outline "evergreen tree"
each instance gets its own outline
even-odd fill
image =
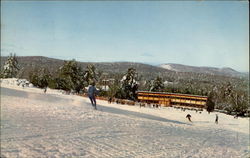
[[[2,76],[4,78],[11,78],[16,77],[17,74],[19,70],[18,63],[15,53],[13,56],[11,53],[4,65],[2,73],[1,77]]]
[[[152,81],[151,80],[147,80],[143,82],[142,87],[140,84],[140,88],[143,90],[150,91],[150,90],[152,86]]]
[[[37,69],[35,69],[29,73],[29,80],[34,86],[38,87],[39,83],[38,72],[40,71]]]
[[[109,85],[109,88],[107,92],[108,97],[112,98],[117,97],[117,94],[119,90],[120,89],[118,80],[114,80],[116,81],[114,83]]]
[[[136,82],[137,76],[136,69],[132,68],[129,68],[126,74],[123,76],[122,81],[122,89],[124,93],[125,97],[124,95],[125,98],[135,100],[136,98],[136,92],[138,88],[137,80]]]
[[[214,96],[213,92],[211,92],[208,97],[206,105],[207,105],[207,110],[209,113],[213,111],[214,110],[215,104],[213,100]]]
[[[30,82],[35,86],[41,88],[47,88],[52,77],[51,76],[50,71],[49,73],[48,69],[44,68],[39,68],[41,69],[36,69],[30,73],[29,78]]]
[[[162,78],[161,79],[158,75],[157,78],[154,80],[153,81],[150,88],[150,91],[158,92],[163,91],[164,87],[164,84]]]
[[[95,66],[91,64],[90,63],[87,67],[87,69],[84,74],[84,77],[88,84],[90,84],[92,82],[97,82],[97,74]]]
[[[39,82],[41,88],[47,88],[51,79],[51,75],[49,71],[47,70],[49,69],[43,68],[39,76],[40,81],[39,79],[40,84]]]
[[[59,68],[59,76],[56,80],[57,84],[58,84],[58,88],[68,91],[70,90],[74,90],[75,92],[79,93],[82,88],[83,90],[84,84],[84,80],[83,73],[82,69],[78,66],[75,60],[70,60],[72,61],[65,61],[63,66]]]
[[[246,114],[249,107],[248,104],[249,103],[248,99],[247,94],[241,91],[235,92],[237,91],[233,90],[231,92],[230,98],[231,108],[228,109],[232,110],[229,112],[234,112],[238,114],[236,115],[243,116],[244,116],[245,112]]]

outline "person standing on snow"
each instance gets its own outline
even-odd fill
[[[216,116],[215,123],[218,124],[218,114],[216,114]]]
[[[186,119],[187,117],[189,121],[192,122],[191,119],[191,115],[189,114],[187,114]]]
[[[95,96],[97,92],[97,90],[95,86],[95,82],[92,82],[88,89],[88,96],[91,102],[91,103],[95,110],[97,110],[96,104],[96,100]]]

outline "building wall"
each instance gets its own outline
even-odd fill
[[[142,102],[155,103],[161,104],[165,106],[177,105],[184,106],[189,106],[194,107],[205,108],[206,106],[207,97],[203,96],[198,96],[182,94],[166,93],[147,92],[143,91],[145,92],[138,92],[138,100]]]

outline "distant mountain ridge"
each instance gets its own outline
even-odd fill
[[[179,64],[167,63],[169,64],[162,64],[158,66],[160,67],[169,70],[179,72],[188,72],[201,73],[205,73],[213,75],[218,75],[235,76],[240,76],[245,74],[240,72],[239,72],[231,68],[227,67],[222,68],[210,67],[205,67],[191,66]]]
[[[152,79],[156,76],[161,74],[174,73],[176,73],[175,72],[158,67],[147,64],[131,62],[81,62],[77,61],[78,64],[85,70],[88,64],[93,64],[97,69],[98,70],[112,74],[115,73],[122,73],[124,74],[127,70],[127,69],[131,67],[135,68],[140,75],[147,76],[147,78]],[[59,67],[63,65],[64,61],[69,61],[67,60],[63,60],[51,58],[40,56],[17,56],[17,59],[21,68],[24,71],[26,78],[32,69],[41,67],[48,68],[52,73],[57,71]],[[8,57],[1,57],[1,67],[3,66]]]
[[[132,62],[81,62],[77,61],[78,64],[85,70],[88,64],[93,64],[98,70],[112,74],[113,73],[124,73],[128,70],[127,69],[131,67],[135,68],[140,75],[146,76],[147,79],[152,79],[163,74],[174,74],[177,72],[178,74],[183,73],[203,73],[212,75],[233,76],[242,76],[242,75],[246,76],[246,74],[242,73],[241,73],[230,68],[225,68],[201,67],[190,66],[178,64],[164,64],[157,66],[155,66],[148,64]],[[68,61],[67,60],[63,60],[46,57],[40,56],[17,56],[18,61],[20,65],[21,69],[26,77],[28,76],[30,71],[35,68],[43,67],[47,68],[53,73],[57,71],[59,67],[63,65],[64,61]],[[7,59],[7,57],[5,57],[1,56],[1,69],[4,64],[4,63]]]

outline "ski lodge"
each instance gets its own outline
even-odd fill
[[[156,92],[142,91],[138,91],[137,94],[138,100],[139,102],[156,104],[160,104],[164,106],[180,106],[191,107],[200,108],[204,108],[206,107],[207,97],[205,96],[192,95],[175,93],[170,93]]]

